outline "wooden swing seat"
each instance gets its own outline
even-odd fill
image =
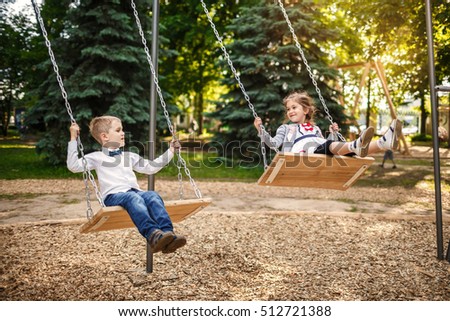
[[[126,210],[120,206],[112,206],[110,207],[103,207],[87,222],[81,226],[80,231],[82,233],[86,233],[104,231],[118,229],[133,228],[135,226]],[[203,209],[213,201],[208,198],[203,199],[179,200],[165,202],[165,206],[173,223],[179,222]]]
[[[337,156],[329,156],[321,154],[278,153],[272,161],[258,181],[258,185],[269,186],[277,186],[300,187],[345,190],[354,184],[357,180],[370,166],[374,162],[374,158],[370,157],[360,158],[362,157]]]

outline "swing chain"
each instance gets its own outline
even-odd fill
[[[313,84],[318,95],[320,101],[327,116],[326,116],[332,125],[334,122],[324,99],[321,93],[321,91],[315,79],[311,68],[306,57],[302,47],[299,42],[294,29],[287,13],[283,4],[281,0],[278,0],[278,4],[282,12],[292,36],[296,46],[298,49],[305,66],[307,69],[310,78]],[[337,136],[343,141],[345,142],[345,139],[340,132],[336,132]]]
[[[91,200],[90,190],[88,182],[89,178],[88,171],[83,171],[83,180],[85,188],[85,195],[87,206],[86,215],[89,221],[93,216],[94,214],[92,209]],[[85,164],[85,158],[82,158],[83,168],[87,168],[87,164]]]
[[[181,171],[181,165],[180,156],[181,152],[179,151],[178,150],[176,154],[177,156],[177,163],[176,161],[178,172],[179,190],[179,198],[180,200],[183,199],[184,191],[183,183],[183,179]]]
[[[205,13],[216,37],[216,38],[220,45],[224,55],[231,70],[241,90],[244,95],[244,97],[248,104],[248,106],[251,110],[253,114],[254,118],[257,118],[258,116],[252,103],[251,103],[249,95],[247,93],[238,73],[235,68],[221,37],[213,21],[209,11],[206,5],[203,0],[201,0],[202,5]],[[264,130],[264,126],[260,126],[263,128]]]
[[[265,146],[264,137],[263,135],[260,135],[261,145],[261,153],[263,161],[264,166],[264,170],[266,170],[268,166],[266,155],[266,150]]]
[[[48,36],[40,10],[34,0],[32,0],[32,4],[37,16],[37,19],[39,23],[42,34],[45,40],[45,44],[48,50],[48,52],[56,77],[58,83],[60,88],[61,94],[64,100],[66,109],[69,116],[72,125],[76,123],[68,98],[68,96],[64,86],[62,78],[59,72],[59,68],[51,46],[51,43]],[[91,219],[93,215],[93,212],[90,200],[90,190],[88,180],[90,181],[94,189],[99,203],[104,206],[100,192],[96,184],[95,179],[88,167],[87,161],[85,157],[84,151],[84,147],[79,136],[78,135],[77,140],[78,151],[81,155],[83,167],[83,178],[85,186],[85,190],[87,206],[87,218]]]
[[[160,103],[164,113],[168,128],[173,138],[177,140],[175,131],[171,121],[169,113],[161,90],[156,72],[152,62],[152,58],[150,53],[142,26],[140,21],[139,16],[134,0],[131,0],[131,5],[135,19],[139,32],[141,39],[146,55],[147,60],[153,77],[153,81],[156,87],[157,93],[159,97]],[[190,171],[187,167],[186,163],[182,157],[180,152],[178,154],[178,158],[180,163],[184,168],[185,173],[188,177],[196,195],[199,198],[201,198],[201,193],[194,180],[191,176]]]
[[[220,35],[215,25],[208,9],[204,1],[201,0],[202,6],[212,29],[220,46],[224,56],[241,90],[248,105],[255,119],[259,117],[255,109],[253,104],[251,103],[250,98],[246,91],[244,84],[241,81],[237,71],[234,66],[232,61]],[[266,151],[265,144],[263,138],[266,133],[268,134],[263,124],[260,125],[261,133],[261,152],[263,159],[264,164],[264,168],[267,168]],[[272,148],[278,153],[278,149],[275,147]]]
[[[184,168],[185,174],[188,176],[190,183],[194,190],[194,192],[197,197],[198,198],[202,198],[202,196],[201,192],[197,186],[195,181],[194,180],[191,176],[190,171],[187,167],[185,160],[181,157],[181,154],[179,154],[179,158],[178,159],[181,164]]]

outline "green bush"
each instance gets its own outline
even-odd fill
[[[417,134],[413,136],[411,136],[411,142],[431,142],[432,140],[432,136],[427,134]]]

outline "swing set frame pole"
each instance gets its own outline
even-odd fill
[[[150,95],[149,140],[148,146],[149,150],[148,156],[150,161],[155,158],[156,130],[156,121],[157,99],[156,83],[152,80],[150,87]],[[159,31],[159,0],[153,0],[152,19],[152,38],[151,51],[152,61],[156,75],[158,74],[158,49],[159,45],[158,41]],[[146,273],[153,273],[153,254],[148,243],[147,244],[147,256]],[[148,176],[148,191],[155,191],[155,175],[153,174]]]
[[[426,24],[428,51],[429,74],[431,107],[432,113],[432,126],[433,148],[434,172],[435,194],[436,224],[437,259],[444,260],[443,237],[442,212],[441,187],[440,163],[438,133],[438,127],[439,123],[438,116],[437,91],[435,75],[434,49],[433,44],[432,16],[431,5],[431,0],[426,0]]]

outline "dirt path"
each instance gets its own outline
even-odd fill
[[[402,217],[414,215],[431,218],[435,215],[434,202],[434,193],[429,185],[419,185],[411,189],[407,189],[399,187],[391,188],[367,188],[353,187],[344,192],[331,190],[270,187],[258,186],[255,182],[245,183],[238,182],[200,181],[198,185],[202,192],[203,196],[213,198],[213,204],[208,207],[208,211],[215,212],[230,211],[253,212],[262,210],[318,212],[398,215]],[[81,219],[85,218],[86,204],[84,193],[84,185],[81,179],[71,180],[0,180],[0,212],[0,224],[9,224],[21,222],[30,222],[50,220]],[[155,188],[165,200],[177,199],[179,186],[175,180],[163,180],[157,179]],[[428,159],[432,160],[432,151],[431,147],[411,146],[410,151],[412,155],[407,158]],[[441,163],[441,172],[450,177],[450,149],[440,149]],[[450,191],[443,190],[442,195],[443,213],[446,218],[450,214]],[[196,198],[188,183],[185,187],[185,198]],[[401,175],[395,171],[386,170],[387,175]],[[145,179],[139,182],[142,188],[146,189],[147,183]],[[91,200],[95,210],[99,207],[96,200]],[[402,155],[395,155],[398,159],[406,157]],[[420,168],[416,165],[412,170]]]
[[[203,195],[212,198],[213,202],[208,208],[208,212],[228,212],[289,211],[301,211],[311,213],[339,213],[380,214],[394,216],[421,216],[425,218],[433,219],[435,213],[433,203],[434,194],[430,191],[418,187],[414,189],[395,188],[395,193],[388,189],[378,188],[352,188],[344,192],[331,190],[307,189],[272,187],[263,187],[253,183],[229,182],[197,182]],[[12,181],[0,180],[0,194],[10,196],[0,199],[0,224],[10,224],[22,222],[32,222],[50,220],[81,219],[85,218],[86,208],[86,202],[84,196],[84,183],[79,180],[16,180]],[[178,199],[178,181],[160,180],[156,184],[156,188],[164,199]],[[444,217],[450,216],[448,204],[450,198],[445,192],[444,197]],[[186,192],[186,198],[195,198],[194,194],[189,190],[190,186],[185,186]],[[99,206],[96,200],[92,200],[93,208],[98,210]],[[140,181],[140,185],[145,189],[146,181]]]

